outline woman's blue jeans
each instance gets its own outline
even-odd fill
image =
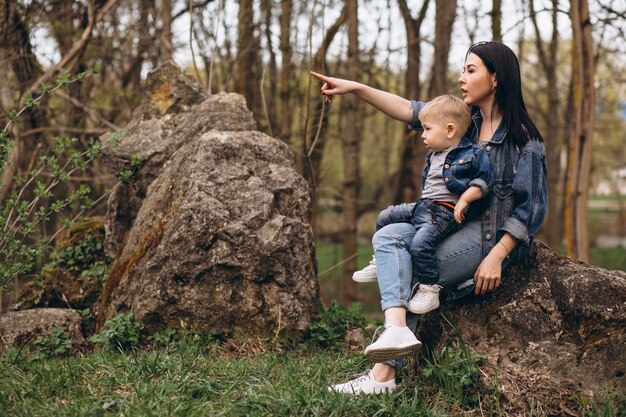
[[[409,249],[416,230],[411,223],[394,223],[386,226],[376,232],[372,240],[376,262],[378,281],[381,297],[381,305],[383,310],[393,307],[407,307],[414,281],[413,276],[411,255]],[[460,230],[445,239],[437,246],[436,253],[439,263],[439,284],[443,287],[452,287],[472,278],[482,259],[481,226],[479,222],[469,222],[461,226]],[[411,330],[416,331],[418,316],[407,311],[407,324]],[[386,363],[397,368],[404,361],[400,360],[393,360]]]

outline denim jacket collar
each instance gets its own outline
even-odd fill
[[[482,115],[479,108],[476,106],[471,106],[472,121],[474,125],[475,131],[472,139],[478,140],[479,136],[480,128],[482,124]],[[501,121],[499,125],[494,133],[492,139],[489,141],[492,143],[498,144],[502,142],[506,136],[507,131],[503,123]]]
[[[460,144],[455,147],[458,149],[462,149],[470,147],[474,145],[474,142],[469,137],[465,136],[461,139]]]

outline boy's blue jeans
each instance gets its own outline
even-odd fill
[[[450,207],[439,204],[431,200],[422,198],[415,203],[390,206],[379,214],[376,225],[377,231],[387,225],[394,223],[410,223],[415,227],[415,232],[409,248],[413,264],[413,275],[419,283],[430,285],[436,284],[439,279],[439,270],[438,263],[435,253],[435,249],[441,239],[457,231],[459,227],[455,220],[453,211]]]

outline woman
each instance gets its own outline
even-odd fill
[[[478,42],[470,47],[466,54],[462,75],[458,78],[465,103],[470,106],[473,121],[466,135],[481,146],[488,152],[494,180],[492,192],[485,199],[472,204],[466,216],[467,220],[458,232],[442,241],[437,249],[440,272],[439,285],[450,290],[450,297],[458,298],[472,291],[481,296],[498,288],[501,283],[503,269],[519,261],[529,253],[532,242],[543,221],[547,207],[547,197],[545,151],[542,136],[528,114],[522,95],[519,63],[512,49],[499,42]],[[373,240],[379,286],[385,309],[385,329],[375,344],[392,352],[395,346],[410,343],[406,331],[397,330],[408,327],[414,333],[418,318],[406,310],[412,282],[411,260],[408,249],[415,232],[411,224],[398,223],[386,226],[375,233]],[[425,103],[413,101],[352,81],[332,78],[311,72],[313,76],[323,81],[322,93],[329,104],[335,95],[353,93],[389,116],[408,123],[409,128],[417,129],[421,128],[417,115]],[[402,363],[402,359],[395,359],[377,364],[365,374],[345,383],[332,386],[333,391],[354,394],[371,394],[394,390],[396,371]],[[391,300],[396,300],[395,306],[389,307]]]

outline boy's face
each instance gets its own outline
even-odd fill
[[[452,146],[458,145],[453,139],[456,131],[456,126],[452,123],[446,123],[440,120],[426,120],[421,122],[423,128],[423,132],[421,136],[424,141],[424,144],[430,149],[436,152],[442,151]]]

